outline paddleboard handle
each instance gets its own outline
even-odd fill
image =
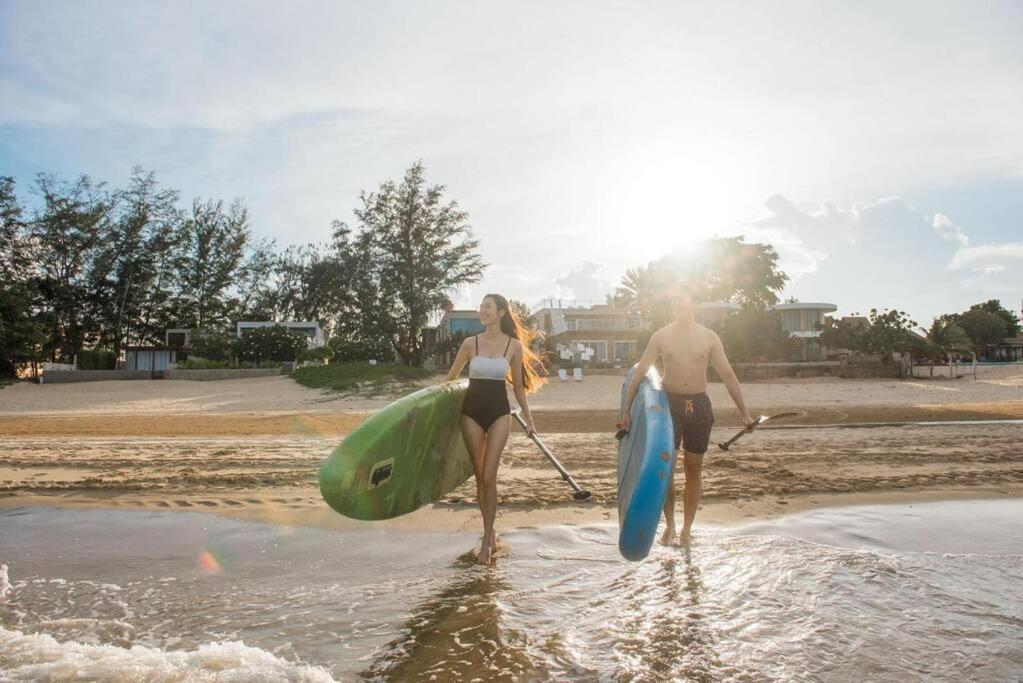
[[[591,492],[583,489],[579,486],[569,473],[555,457],[538,436],[535,432],[529,435],[531,439],[561,475],[562,479],[567,482],[573,490],[573,499],[580,501],[585,500],[591,497]],[[510,413],[528,435],[528,426],[521,416],[520,411],[516,410]]]

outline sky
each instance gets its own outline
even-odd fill
[[[790,280],[782,296],[837,304],[840,315],[894,306],[925,325],[936,315],[994,297],[1018,312],[1023,294],[1023,3],[1015,2],[411,2],[0,2],[0,175],[13,175],[24,198],[36,173],[87,174],[117,187],[140,164],[185,197],[243,198],[255,233],[284,245],[327,240],[334,218],[352,223],[360,192],[401,175],[418,158],[467,212],[488,268],[484,281],[455,293],[456,304],[473,308],[485,292],[496,291],[531,304],[545,297],[604,299],[628,268],[689,248],[707,237],[740,235],[774,244]]]

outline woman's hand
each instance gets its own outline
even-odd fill
[[[526,434],[529,439],[536,435],[537,431],[531,419],[527,422],[526,429]]]
[[[745,428],[747,433],[752,432],[757,423],[755,419],[747,412],[745,412],[742,417]]]
[[[629,432],[631,428],[631,413],[625,413],[619,417],[618,425],[619,429]]]

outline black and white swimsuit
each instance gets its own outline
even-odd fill
[[[498,418],[511,413],[506,388],[506,378],[510,366],[507,356],[511,341],[510,336],[504,354],[500,357],[479,356],[478,334],[475,338],[476,354],[469,362],[469,388],[464,400],[462,414],[471,419],[486,431]]]

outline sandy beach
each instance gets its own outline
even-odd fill
[[[320,464],[342,437],[391,397],[342,397],[304,388],[286,377],[214,382],[111,382],[53,385],[19,384],[0,390],[0,507],[31,505],[209,511],[248,519],[337,528],[361,525],[334,514],[320,500],[316,479]],[[713,447],[706,458],[703,522],[739,521],[816,507],[894,501],[1011,496],[1023,494],[1023,465],[1020,461],[1021,423],[971,424],[970,420],[1023,420],[1023,366],[982,368],[978,380],[811,380],[745,384],[747,400],[755,414],[794,410],[799,416],[740,441],[728,454]],[[615,519],[615,404],[621,377],[596,374],[579,383],[551,383],[532,398],[537,424],[550,447],[594,497],[583,505],[571,502],[567,489],[530,442],[519,433],[513,436],[499,475],[503,527]],[[382,526],[405,529],[457,528],[478,523],[471,482],[442,502]],[[720,384],[709,386],[718,416],[712,441],[723,441],[734,432],[739,420]],[[958,424],[920,425],[934,421]]]

